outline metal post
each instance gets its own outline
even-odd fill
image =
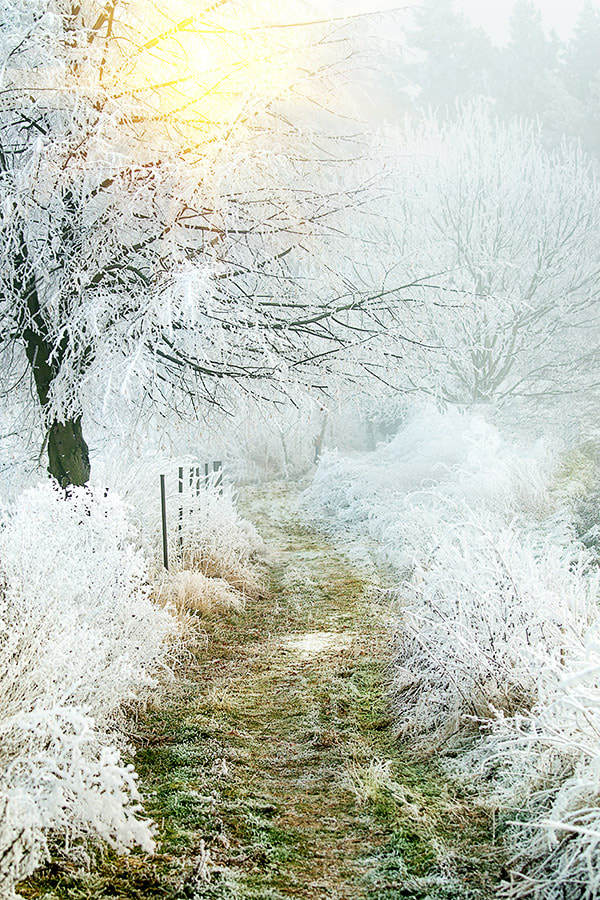
[[[178,538],[179,551],[181,556],[183,552],[183,517],[184,513],[183,506],[183,496],[182,498],[184,487],[184,471],[183,467],[179,467],[178,476],[178,491],[180,495],[179,504]]]
[[[160,478],[161,508],[162,526],[163,552],[163,558],[164,568],[168,571],[169,567],[168,562],[168,551],[167,528],[166,492],[165,487],[165,475],[161,473]]]

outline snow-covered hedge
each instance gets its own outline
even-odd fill
[[[536,678],[532,657],[538,646],[553,647],[563,644],[562,630],[590,604],[587,586],[566,523],[554,507],[549,487],[550,460],[541,448],[508,442],[481,414],[451,409],[444,413],[427,404],[411,411],[399,435],[374,453],[346,459],[336,454],[327,455],[304,499],[312,512],[326,527],[366,533],[378,541],[389,561],[404,575],[400,590],[405,601],[399,630],[395,695],[402,726],[416,733],[455,730],[468,718],[490,715],[496,707],[509,712],[529,706],[535,698]]]
[[[540,446],[501,432],[480,413],[449,408],[445,413],[426,405],[411,410],[398,436],[372,454],[344,458],[334,453],[326,455],[304,500],[314,518],[330,531],[374,538],[401,575],[393,695],[400,728],[431,749],[479,728],[480,740],[463,768],[472,778],[475,768],[487,773],[481,784],[492,802],[514,817],[511,834],[515,836],[515,872],[507,896],[550,900],[600,897],[600,622],[598,607],[600,579],[594,556],[575,540],[564,467],[556,480],[557,460]]]
[[[114,496],[92,496],[81,488],[68,497],[48,483],[24,492],[13,508],[3,512],[0,533],[0,894],[9,898],[17,881],[34,870],[45,856],[47,832],[57,830],[71,838],[83,835],[102,838],[121,851],[135,844],[152,849],[152,828],[140,815],[134,770],[120,758],[118,727],[123,705],[143,701],[167,665],[169,640],[177,634],[172,614],[149,601],[145,558],[134,546],[124,504]]]
[[[527,715],[508,718],[498,717],[490,737],[473,752],[481,772],[496,768],[492,800],[513,810],[508,838],[514,854],[512,879],[503,894],[507,897],[534,900],[594,900],[600,896],[600,624],[597,620],[579,634],[569,634],[563,653],[542,659],[538,679],[538,695],[536,703]]]
[[[371,536],[379,542],[389,560],[400,570],[411,569],[419,561],[427,561],[443,536],[450,538],[462,521],[476,515],[482,526],[496,527],[524,517],[538,519],[549,514],[552,508],[547,486],[552,460],[541,444],[530,446],[508,442],[480,413],[463,411],[452,407],[442,413],[434,405],[424,404],[407,411],[404,425],[390,443],[381,445],[372,453],[343,456],[336,452],[326,452],[304,499],[310,514],[324,529]]]

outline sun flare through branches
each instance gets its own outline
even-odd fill
[[[169,0],[165,3],[133,4],[123,11],[114,6],[114,16],[103,27],[111,38],[112,54],[110,65],[103,64],[103,82],[108,93],[130,98],[146,108],[146,112],[171,125],[190,126],[201,129],[230,125],[252,117],[273,103],[310,101],[319,105],[327,103],[323,79],[333,61],[333,54],[327,59],[327,45],[336,46],[330,22],[315,22],[308,8],[289,3],[276,7],[269,3],[242,3],[224,0],[202,6],[186,0]],[[117,21],[121,32],[116,33]]]

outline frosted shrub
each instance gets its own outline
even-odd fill
[[[402,432],[389,444],[368,455],[345,459],[332,453],[324,461],[305,500],[317,518],[328,529],[375,537],[404,577],[397,591],[408,603],[399,607],[392,693],[400,730],[430,750],[464,735],[467,728],[480,732],[469,753],[451,766],[471,780],[478,769],[486,774],[480,783],[486,802],[513,820],[514,870],[503,894],[515,900],[598,900],[600,893],[600,577],[593,555],[575,540],[570,518],[573,507],[585,494],[580,465],[567,456],[552,488],[553,460],[536,446],[523,446],[513,434],[509,440],[478,413],[442,412],[424,406],[412,411]]]
[[[81,488],[67,498],[48,483],[23,493],[13,510],[4,514],[0,536],[1,585],[0,604],[0,885],[7,896],[15,883],[43,859],[46,833],[52,828],[71,836],[90,835],[103,838],[120,850],[137,843],[150,850],[152,843],[149,825],[137,818],[138,810],[134,771],[120,762],[119,751],[113,748],[122,705],[143,700],[166,665],[169,638],[175,635],[174,620],[167,610],[155,607],[148,598],[145,559],[134,548],[124,506],[116,497],[92,497]]]
[[[162,568],[159,533],[156,529],[147,531],[154,560],[153,579],[159,579],[161,596],[179,601],[188,597],[182,605],[206,611],[213,605],[229,608],[240,604],[244,598],[259,596],[263,587],[261,573],[257,564],[264,550],[263,542],[253,525],[242,517],[237,510],[232,489],[228,485],[220,489],[210,485],[200,487],[198,494],[188,490],[182,494],[172,490],[168,498],[168,531],[171,578],[165,578]]]
[[[538,700],[530,712],[518,717],[498,717],[491,736],[473,751],[484,771],[494,774],[492,802],[513,811],[509,839],[515,853],[511,881],[502,894],[508,897],[542,900],[591,900],[600,896],[600,627],[596,620],[594,625],[566,634],[565,651],[545,659],[538,673]],[[597,601],[598,579],[597,572],[590,580],[590,601]],[[489,776],[485,781],[489,793]]]
[[[0,891],[3,897],[12,897],[14,884],[33,872],[46,855],[46,834],[51,830],[69,837],[86,836],[101,838],[118,851],[123,852],[137,844],[150,853],[153,849],[152,826],[140,816],[141,811],[133,766],[122,764],[118,750],[104,745],[105,737],[95,729],[94,721],[75,707],[49,709],[38,707],[34,711],[2,720],[0,724],[0,764],[3,770],[0,780]]]
[[[514,525],[487,532],[475,521],[462,523],[442,538],[426,567],[419,564],[406,591],[412,600],[399,625],[394,694],[396,708],[403,731],[426,732],[429,744],[435,731],[439,740],[460,731],[466,724],[490,720],[500,713],[508,716],[528,710],[538,697],[540,672],[564,659],[572,643],[596,614],[597,578],[587,568],[587,559],[576,547],[565,548],[547,536],[542,542],[537,535],[523,535]]]
[[[508,523],[514,518],[547,514],[550,508],[547,486],[549,463],[547,453],[538,446],[523,446],[507,441],[481,413],[451,408],[442,412],[432,404],[420,404],[407,411],[405,425],[390,443],[381,445],[373,453],[344,457],[334,452],[325,455],[309,488],[304,494],[304,503],[312,518],[327,530],[348,532],[357,536],[367,533],[381,543],[389,560],[400,569],[412,568],[416,562],[428,558],[442,533],[453,529],[477,510],[478,515]]]
[[[394,695],[401,730],[426,735],[424,741],[444,740],[471,722],[493,719],[500,710],[507,715],[528,709],[537,699],[539,665],[563,652],[572,630],[578,633],[595,615],[594,593],[585,557],[573,538],[566,515],[549,489],[552,457],[539,446],[508,439],[479,412],[449,408],[444,412],[427,403],[409,409],[402,431],[390,442],[371,454],[347,458],[327,456],[304,500],[321,523],[333,530],[343,527],[375,538],[388,560],[405,576],[398,590],[408,604],[399,613]]]
[[[12,678],[22,696],[62,705],[73,703],[93,709],[96,717],[112,714],[123,701],[139,699],[146,687],[151,687],[164,657],[163,642],[174,626],[167,612],[155,608],[147,597],[145,559],[132,545],[133,536],[122,502],[113,496],[92,499],[80,488],[68,500],[48,483],[23,494],[0,534],[0,555],[6,586],[1,619],[14,636],[13,665],[19,665],[18,677]],[[3,697],[0,707],[3,713],[14,711]],[[14,687],[8,696],[15,697]]]
[[[184,498],[181,532],[178,523],[173,532],[178,537],[174,543],[176,552],[180,533],[182,548],[181,559],[182,567],[196,569],[209,577],[222,578],[243,595],[254,596],[261,592],[261,582],[258,571],[254,564],[260,557],[264,549],[263,542],[252,524],[241,517],[235,506],[233,494],[230,488],[225,488],[221,493],[216,488],[201,489],[199,496]]]

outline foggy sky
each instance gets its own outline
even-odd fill
[[[466,0],[457,0],[457,7],[462,8],[470,20],[485,28],[497,42],[501,42],[506,39],[508,32],[508,23],[514,0]],[[546,28],[556,30],[560,37],[568,37],[583,2],[569,2],[569,0],[538,0],[537,4],[542,12]]]
[[[485,28],[497,43],[504,43],[508,33],[508,24],[514,0],[455,0],[457,9],[462,9],[472,22]],[[568,38],[584,0],[537,0],[537,4],[542,12],[547,30],[555,29],[561,38]],[[408,17],[410,6],[426,5],[426,0],[409,0],[408,4],[400,0],[326,0],[324,6],[334,14],[342,14],[350,12],[363,12],[406,8]],[[397,22],[401,23],[403,16],[399,15]]]

